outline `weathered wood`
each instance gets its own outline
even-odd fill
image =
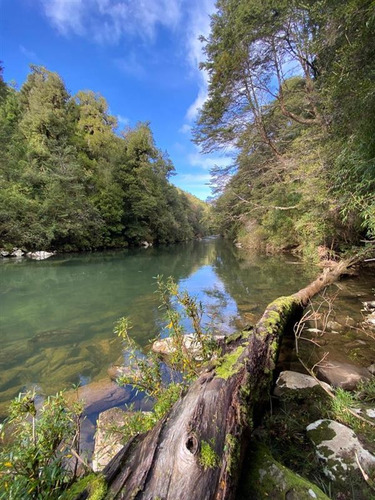
[[[326,271],[307,287],[293,295],[277,299],[268,306],[253,332],[244,335],[242,343],[207,370],[191,385],[187,392],[174,406],[168,415],[151,431],[136,438],[112,460],[103,472],[109,484],[109,494],[111,498],[121,499],[206,500],[226,500],[234,498],[244,452],[260,408],[269,397],[273,374],[281,339],[286,329],[299,319],[305,306],[312,297],[343,274],[351,263],[339,263],[333,270]],[[208,465],[204,455],[208,448],[217,464]]]

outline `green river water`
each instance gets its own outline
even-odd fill
[[[107,368],[122,359],[121,341],[113,334],[114,323],[122,316],[130,316],[133,326],[131,333],[140,346],[145,347],[165,326],[163,315],[158,306],[155,282],[155,275],[173,276],[182,288],[199,297],[206,309],[205,322],[214,322],[217,330],[227,332],[234,330],[242,322],[257,320],[269,302],[280,295],[292,293],[308,283],[317,273],[317,268],[301,263],[293,256],[248,256],[230,243],[219,238],[209,238],[163,248],[131,249],[98,253],[61,255],[42,261],[3,259],[0,263],[1,274],[0,331],[1,340],[0,363],[0,417],[4,416],[6,406],[19,392],[28,388],[36,388],[41,394],[51,394],[74,384],[84,384],[107,377]],[[356,301],[355,306],[360,310],[358,297],[371,298],[371,287],[365,282],[356,285],[347,302]],[[372,278],[375,286],[374,272]]]

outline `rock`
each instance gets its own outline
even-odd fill
[[[121,365],[112,365],[108,368],[107,372],[111,380],[116,381],[119,377],[123,376],[128,377],[134,377],[136,374],[137,378],[139,378],[141,374],[140,370],[134,367]]]
[[[332,331],[336,331],[336,332],[342,329],[342,325],[336,321],[330,320],[332,321],[328,321],[326,326],[327,326],[328,329]]]
[[[366,317],[363,323],[368,326],[372,328],[375,328],[375,311],[374,311]]]
[[[92,465],[94,472],[98,472],[104,469],[104,468],[115,455],[120,451],[123,446],[122,442],[123,434],[120,429],[124,424],[126,417],[126,412],[118,408],[112,408],[99,414],[95,436],[95,441]]]
[[[367,366],[367,369],[372,375],[375,375],[375,363],[371,364],[368,368]]]
[[[368,302],[363,302],[364,309],[367,311],[371,311],[375,310],[375,301],[366,301]]]
[[[311,424],[306,428],[308,435],[315,447],[317,456],[324,464],[324,473],[332,480],[345,480],[347,471],[359,470],[356,455],[362,468],[366,471],[370,468],[375,466],[375,456],[365,449],[358,439],[353,431],[348,427],[335,421],[326,419],[324,420],[319,420]]]
[[[33,252],[29,252],[25,255],[29,258],[36,260],[43,260],[47,259],[52,256],[55,255],[56,252],[37,251]]]
[[[79,388],[75,391],[70,391],[66,393],[67,400],[72,401],[82,400],[84,404],[86,414],[98,413],[117,405],[123,404],[129,399],[131,392],[129,388],[120,387],[114,382],[108,379],[104,379],[99,381],[88,384]]]
[[[359,382],[362,380],[366,380],[371,378],[371,373],[365,368],[354,365],[349,363],[337,361],[326,361],[318,365],[317,370],[317,374],[319,378],[333,386],[342,388],[346,390],[354,390]]]
[[[236,496],[237,500],[259,499],[286,500],[328,500],[328,497],[316,486],[276,461],[265,447],[253,443],[251,451],[245,461],[241,479],[239,482],[239,490]]]
[[[173,337],[166,337],[168,338],[161,339],[154,342],[152,346],[152,350],[157,353],[164,355],[168,355],[172,354],[175,350],[173,343]],[[197,359],[199,359],[201,352],[200,346],[197,341],[194,335],[189,334],[184,336],[184,344],[186,349],[193,355],[198,355]]]
[[[14,248],[12,252],[10,254],[11,257],[15,257],[19,258],[23,256],[24,254],[24,253],[21,249],[15,248]]]
[[[276,382],[276,386],[274,390],[274,395],[278,396],[282,396],[291,391],[300,391],[300,390],[312,388],[320,384],[311,376],[292,371],[287,371],[280,372],[280,374]],[[331,387],[323,381],[322,383],[330,391]]]
[[[144,248],[152,247],[153,246],[152,242],[142,241],[140,245]]]
[[[10,252],[4,249],[1,249],[0,251],[0,255],[3,257],[9,257],[11,255]]]

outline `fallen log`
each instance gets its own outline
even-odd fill
[[[235,348],[204,371],[164,418],[149,432],[135,437],[119,452],[103,471],[108,487],[108,497],[121,499],[206,500],[210,499],[221,500],[234,498],[245,449],[261,408],[268,399],[273,379],[273,374],[280,344],[284,332],[300,319],[304,308],[312,297],[346,273],[354,261],[343,261],[330,270],[325,270],[318,278],[305,288],[290,296],[278,298],[268,306],[254,330],[243,334],[241,341]]]

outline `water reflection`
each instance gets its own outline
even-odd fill
[[[132,333],[140,346],[144,346],[163,328],[163,315],[158,307],[155,275],[173,276],[178,283],[201,300],[206,309],[205,323],[214,322],[218,330],[227,332],[235,328],[235,319],[240,313],[260,315],[267,303],[277,296],[296,290],[307,283],[315,271],[295,262],[289,257],[248,257],[228,242],[218,239],[206,239],[165,248],[131,249],[121,251],[57,256],[45,261],[2,261],[0,265],[3,286],[0,305],[0,332],[2,344],[0,355],[0,415],[3,411],[4,405],[22,389],[36,383],[47,395],[74,383],[101,379],[107,376],[107,368],[121,357],[121,343],[112,333],[114,324],[119,317],[129,315],[134,326]]]

